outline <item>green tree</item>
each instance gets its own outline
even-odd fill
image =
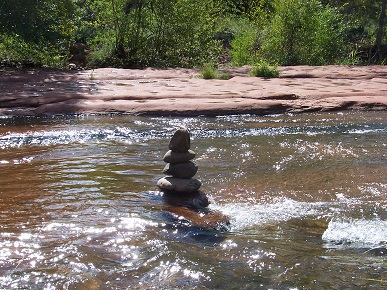
[[[71,0],[48,0],[44,1],[32,0],[14,0],[12,1],[1,1],[0,6],[0,16],[1,20],[0,31],[0,58],[6,62],[42,64],[46,64],[52,66],[59,66],[65,58],[69,41],[72,36],[72,29],[71,16],[73,12],[73,4]]]
[[[336,10],[329,7],[324,7],[318,0],[274,0],[274,6],[275,12],[264,32],[262,40],[262,52],[265,57],[271,61],[283,65],[296,65],[300,64],[319,65],[330,63],[334,63],[340,55],[342,47],[342,34],[340,16]]]
[[[348,22],[348,26],[346,30],[346,38],[344,41],[351,51],[352,50],[351,54],[355,59],[357,63],[362,63],[383,62],[387,53],[383,47],[382,43],[386,41],[386,36],[385,22],[383,10],[385,6],[384,0],[377,1],[373,0],[321,0],[325,4],[329,4],[340,9],[342,18]]]
[[[381,6],[381,10],[379,19],[379,23],[376,37],[375,44],[376,54],[375,52],[376,60],[377,61],[381,61],[383,60],[382,41],[383,31],[385,18],[386,10],[386,0],[382,0]]]
[[[193,66],[216,60],[219,53],[219,44],[213,39],[215,23],[214,15],[216,8],[213,1],[177,0],[100,0],[94,8],[98,16],[97,22],[99,26],[97,34],[92,42],[94,52],[92,60],[93,65],[99,66],[114,63],[118,65],[127,67],[150,66]]]
[[[74,8],[72,0],[48,0],[44,1],[32,0],[13,0],[11,1],[1,1],[0,6],[0,15],[2,23],[0,27],[0,33],[5,34],[17,34],[27,41],[38,42],[42,40],[54,42],[60,39],[71,37],[72,29],[71,16],[74,10]]]

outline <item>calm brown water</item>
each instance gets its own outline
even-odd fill
[[[387,115],[383,112],[346,113],[264,116],[228,116],[213,118],[158,118],[132,116],[102,117],[0,119],[0,289],[384,289],[387,285]],[[229,216],[231,220],[230,232],[191,228],[170,220],[155,184],[162,175],[163,157],[173,132],[180,127],[188,127],[192,136],[192,149],[197,152],[198,176],[212,202],[211,207]]]

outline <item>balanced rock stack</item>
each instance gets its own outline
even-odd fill
[[[217,211],[213,211],[208,208],[209,202],[206,194],[199,190],[201,183],[198,179],[193,178],[197,172],[198,166],[192,160],[196,155],[194,151],[190,150],[190,135],[186,129],[179,129],[174,134],[169,143],[169,150],[164,156],[163,160],[167,163],[164,168],[163,173],[168,175],[158,180],[157,185],[163,193],[163,198],[166,204],[165,211],[170,213],[171,217],[176,223],[195,227],[203,229],[209,228],[224,231],[229,231],[230,222],[228,217]]]
[[[201,182],[197,179],[193,178],[197,172],[198,167],[192,160],[196,155],[194,151],[190,150],[190,137],[189,132],[185,129],[179,129],[174,134],[169,143],[169,151],[164,156],[163,160],[167,163],[162,172],[168,176],[158,179],[157,186],[163,191],[171,193],[184,193],[191,194],[197,192],[201,186]]]

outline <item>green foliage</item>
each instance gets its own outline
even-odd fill
[[[205,64],[202,68],[201,70],[200,77],[204,79],[218,79],[225,80],[230,79],[230,75],[226,73],[224,73],[218,70],[214,65],[210,64]]]
[[[234,38],[231,42],[231,48],[230,52],[231,58],[231,65],[236,66],[241,66],[247,64],[252,64],[255,60],[257,44],[257,31],[255,27],[246,19],[234,20],[234,27],[236,28],[234,34]]]
[[[267,63],[268,62],[262,61],[260,63],[253,66],[249,72],[249,73],[251,76],[267,78],[278,78],[279,76],[279,72],[277,67],[275,66],[271,66]]]
[[[244,7],[243,12],[239,13],[242,14],[236,17],[235,14],[229,15],[226,17],[222,17],[221,26],[223,31],[228,31],[231,35],[230,47],[231,65],[236,66],[240,66],[248,64],[254,64],[259,58],[260,37],[263,29],[267,24],[271,16],[272,5],[270,0],[251,0],[249,1],[240,1],[245,3],[245,5],[239,5],[239,7]]]
[[[93,51],[100,52],[92,57],[99,63],[110,62],[112,58],[121,61],[121,65],[133,67],[152,66],[164,67],[173,66],[191,67],[216,60],[220,52],[220,44],[213,38],[214,32],[214,20],[212,16],[214,9],[211,1],[177,0],[154,0],[150,1],[138,0],[112,0],[97,9],[103,11],[99,15],[98,23],[105,29],[100,29],[92,41]]]
[[[205,65],[201,70],[201,78],[206,79],[216,79],[217,73],[215,67],[212,65]]]
[[[319,65],[333,63],[341,56],[341,51],[343,42],[342,33],[342,23],[340,23],[340,17],[336,10],[329,7],[322,6],[320,2],[316,0],[274,0],[275,14],[265,31],[263,39],[262,48],[263,55],[268,59],[276,62],[282,65],[296,65],[300,64]]]
[[[6,65],[35,65],[39,66],[43,65],[53,67],[62,67],[67,56],[68,43],[71,38],[73,27],[71,21],[71,16],[74,8],[71,0],[48,0],[44,1],[32,0],[14,0],[12,1],[1,1],[0,6],[0,16],[2,20],[2,25],[0,25],[0,61]]]
[[[346,34],[347,32],[347,37],[346,41],[353,42],[355,41],[357,45],[366,45],[373,44],[376,36],[378,21],[381,9],[381,1],[367,0],[322,0],[323,5],[329,5],[336,8],[340,11],[341,17],[347,20],[351,24],[347,27]]]
[[[43,1],[33,0],[14,0],[10,1],[1,1],[0,6],[0,16],[1,18],[0,33],[15,34],[20,36],[28,42],[37,42],[44,41],[53,43],[60,39],[64,39],[71,36],[72,30],[71,18],[74,8],[72,0],[47,0]]]
[[[8,66],[45,66],[59,68],[65,64],[66,56],[65,52],[53,44],[42,42],[43,43],[29,42],[26,41],[18,35],[11,36],[3,33],[0,37],[0,64]]]
[[[143,67],[147,66],[168,67],[200,67],[207,63],[217,63],[222,56],[222,63],[231,60],[232,65],[239,66],[247,64],[254,65],[261,60],[282,65],[295,65],[299,64],[322,65],[334,63],[357,64],[367,64],[372,59],[382,64],[386,62],[387,57],[382,55],[380,50],[387,41],[387,30],[379,21],[382,1],[366,0],[169,0],[18,0],[7,1],[0,1],[0,60],[3,64],[63,66],[70,57],[69,50],[73,43],[79,42],[88,45],[88,65],[92,67],[108,66],[125,67]],[[383,33],[377,35],[378,29]]]

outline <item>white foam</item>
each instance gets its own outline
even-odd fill
[[[316,203],[300,202],[289,199],[281,199],[276,202],[268,204],[260,204],[240,203],[220,205],[215,204],[211,204],[211,207],[221,212],[230,217],[231,221],[232,230],[239,230],[272,223],[276,223],[286,221],[291,219],[314,215],[319,215],[321,212],[321,208],[324,203]]]
[[[0,136],[0,149],[13,148],[19,148],[23,146],[48,146],[60,144],[67,144],[78,143],[83,144],[92,140],[113,140],[125,143],[131,142],[131,139],[138,137],[139,134],[134,132],[130,128],[122,127],[111,127],[113,128],[90,129],[86,128],[76,129],[78,128],[66,130],[66,129],[39,131],[30,131],[22,133],[18,133],[10,132]]]
[[[323,240],[331,244],[331,246],[336,245],[344,244],[354,246],[354,247],[375,246],[387,243],[387,222],[379,219],[373,219],[369,220],[363,219],[355,219],[351,220],[331,220],[327,228],[322,237]]]

